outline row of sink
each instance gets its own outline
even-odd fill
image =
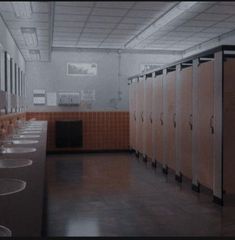
[[[42,123],[34,121],[25,121],[22,126],[16,129],[10,134],[0,141],[0,169],[19,168],[23,167],[27,167],[33,164],[32,159],[20,158],[18,154],[22,154],[35,152],[38,150],[35,148],[27,145],[38,144],[39,140],[42,129]],[[6,195],[14,194],[18,192],[23,191],[26,187],[26,182],[22,180],[13,178],[0,178],[0,197],[4,197]],[[0,237],[7,237],[12,236],[12,231],[8,228],[6,226],[0,225]],[[17,158],[14,158],[15,154],[17,154]]]

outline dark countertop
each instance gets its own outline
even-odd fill
[[[0,196],[0,225],[4,225],[12,231],[12,236],[31,236],[29,237],[36,236],[34,237],[41,236],[42,230],[43,207],[45,186],[45,170],[46,152],[47,130],[47,121],[40,121],[43,122],[43,126],[40,138],[36,139],[40,141],[36,144],[24,145],[15,145],[13,146],[28,147],[34,147],[38,150],[36,152],[23,154],[9,154],[7,158],[23,158],[30,159],[33,161],[32,165],[26,167],[11,169],[0,169],[0,178],[15,178],[26,181],[26,187],[23,191],[10,195]],[[2,155],[0,158],[6,158],[7,155]]]

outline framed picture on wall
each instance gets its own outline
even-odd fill
[[[97,64],[95,63],[67,63],[67,76],[96,76],[97,74]]]

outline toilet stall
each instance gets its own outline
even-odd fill
[[[131,147],[145,160],[151,160],[153,166],[160,166],[165,174],[174,173],[176,181],[181,182],[187,179],[192,182],[192,190],[199,192],[203,189],[209,190],[213,196],[213,201],[221,205],[225,203],[228,198],[234,196],[235,190],[235,163],[233,155],[233,149],[235,146],[235,84],[234,80],[235,76],[235,50],[234,46],[222,45],[179,61],[129,78],[131,96],[135,96],[135,104],[131,99],[130,104],[131,143]],[[136,136],[136,143],[135,148],[133,142],[133,136]],[[136,111],[136,121],[133,120],[133,112]]]

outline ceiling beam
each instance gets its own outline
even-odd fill
[[[180,51],[174,50],[166,50],[158,49],[160,50],[138,49],[126,49],[108,48],[88,48],[70,47],[52,47],[52,51],[60,51],[85,52],[89,51],[92,52],[109,52],[122,53],[141,54],[156,54],[169,55],[173,55],[182,56],[183,52],[184,51],[178,50]]]

